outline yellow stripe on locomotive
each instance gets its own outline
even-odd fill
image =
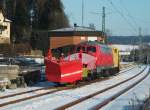
[[[114,69],[119,72],[120,64],[120,58],[119,53],[119,49],[118,49],[115,47],[111,46],[112,50],[113,57]]]

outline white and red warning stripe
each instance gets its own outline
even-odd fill
[[[84,71],[80,70],[78,71],[72,72],[70,73],[62,74],[61,77],[64,77],[73,75],[78,74],[82,74],[80,73]]]

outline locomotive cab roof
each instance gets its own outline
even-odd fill
[[[85,45],[96,46],[97,45],[103,47],[110,47],[110,46],[97,41],[90,41],[86,42],[83,42],[78,45]]]

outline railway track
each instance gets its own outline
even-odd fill
[[[35,92],[43,90],[55,89],[58,87],[54,87],[50,86],[52,87],[46,87],[38,89],[31,90],[17,93],[5,95],[6,96],[0,96],[0,99],[8,98],[11,97],[24,94],[29,93]],[[126,72],[131,70],[135,68],[137,66],[132,66],[132,67],[122,70],[118,73],[115,75],[115,76]],[[91,80],[91,83],[94,83],[95,81],[92,82]],[[96,81],[98,81],[97,79]],[[81,84],[80,86],[82,86]]]
[[[134,63],[129,63],[131,64],[125,64],[127,65],[121,64],[122,66],[121,65],[121,70],[125,70],[124,69],[134,65]]]
[[[138,66],[136,65],[132,66],[130,68],[121,70],[119,73],[118,73],[114,75],[118,75],[124,73],[133,69]]]
[[[104,79],[99,79],[93,80],[85,83],[77,84],[79,85],[74,85],[63,87],[50,87],[38,89],[24,92],[13,94],[12,94],[5,96],[1,96],[0,99],[6,100],[4,99],[9,100],[6,98],[11,98],[11,97],[13,98],[17,96],[20,97],[20,96],[23,97],[18,99],[12,100],[11,100],[7,102],[4,101],[4,103],[0,103],[0,107],[8,106],[8,105],[17,103],[21,102],[35,98],[41,97],[42,96],[47,95],[60,91],[64,90],[73,89],[79,87],[80,87],[93,83],[100,81],[102,81],[107,79],[109,78],[102,78]],[[31,93],[33,95],[31,96],[30,96]],[[28,94],[29,94],[29,96],[27,96]]]
[[[3,96],[0,96],[0,99],[8,98],[11,97],[24,94],[38,91],[42,90],[53,89],[53,87],[45,87],[47,88],[43,88],[31,90],[23,92],[15,93],[16,94],[11,94]]]
[[[67,87],[58,87],[56,90],[56,88],[52,90],[51,91],[52,87],[49,91],[48,89],[49,88],[45,89],[47,88],[43,89],[30,91],[23,93],[19,93],[16,95],[20,95],[18,94],[22,95],[23,98],[18,99],[14,100],[13,100],[6,102],[0,104],[0,107],[6,106],[12,104],[18,103],[24,101],[35,98],[49,94],[50,94],[63,90],[70,89]],[[24,94],[25,95],[28,93],[34,93],[32,92],[37,92],[35,94],[37,95],[28,96],[24,98]],[[9,96],[7,98],[3,97],[6,99],[14,96],[14,93],[13,95]],[[48,90],[48,91],[43,92],[43,90],[47,90]],[[38,92],[39,90],[39,94]]]
[[[106,78],[102,79],[99,79],[88,82],[87,81],[85,85],[85,83],[77,85],[78,86],[63,87],[48,87],[39,89],[33,90],[28,91],[14,94],[12,94],[5,96],[1,96],[0,99],[4,99],[4,100],[11,97],[14,97],[22,95],[22,98],[9,101],[9,102],[0,103],[0,107],[3,107],[8,105],[17,103],[31,99],[39,97],[50,94],[63,90],[65,90],[79,87],[93,83],[104,80],[108,79]],[[31,96],[29,95],[30,96],[24,98],[24,95],[29,94],[29,93],[34,94],[36,94]],[[134,67],[132,68],[127,69],[129,70],[123,71],[125,72],[130,70],[134,68]],[[43,92],[40,92],[41,91]]]
[[[99,110],[100,109],[111,102],[117,98],[121,95],[128,91],[135,86],[145,79],[149,74],[148,72],[147,74],[132,84],[126,88],[121,91],[117,93],[105,100],[91,108],[91,110]]]
[[[127,79],[116,84],[111,86],[104,89],[91,94],[76,100],[66,104],[55,109],[58,110],[63,110],[68,109],[76,105],[85,101],[98,95],[106,92],[109,90],[110,90],[118,86],[120,86],[120,85],[132,80],[133,79],[137,77],[141,74],[143,73],[146,68],[146,66],[142,71],[128,79]],[[127,88],[123,90],[111,97],[99,103],[90,109],[93,110],[93,109],[95,110],[99,109],[113,100],[118,97],[122,94],[124,93],[134,86],[140,82],[145,78],[147,77],[149,73],[145,74],[147,75],[143,75],[145,76],[141,78],[133,84],[128,87]]]

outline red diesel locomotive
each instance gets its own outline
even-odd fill
[[[45,57],[46,71],[46,76],[48,80],[49,81],[53,82],[66,83],[73,83],[77,81],[81,80],[84,78],[94,78],[102,76],[100,75],[105,75],[114,74],[119,71],[119,53],[118,49],[115,48],[107,45],[101,44],[97,42],[85,42],[87,43],[82,43],[76,46],[75,51],[74,53],[67,56],[68,57],[64,57],[62,56],[58,61],[54,56],[53,58],[50,51],[49,51],[46,58]]]

